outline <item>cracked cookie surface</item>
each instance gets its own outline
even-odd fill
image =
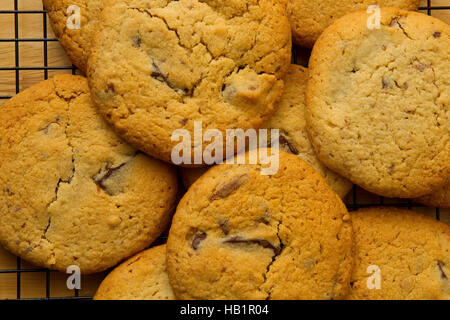
[[[351,12],[362,10],[366,11],[370,5],[378,5],[381,7],[393,7],[412,11],[418,9],[420,0],[323,0],[319,1],[301,0],[289,0],[287,3],[287,12],[291,25],[293,36],[293,41],[297,44],[304,47],[312,48],[315,42],[323,31],[337,19],[342,17]]]
[[[331,169],[371,192],[387,197],[414,198],[429,194],[445,185],[448,181],[450,173],[450,108],[450,27],[442,21],[422,14],[384,7],[381,11],[381,29],[369,30],[366,25],[368,15],[362,12],[354,13],[338,20],[324,32],[314,47],[310,63],[310,79],[307,90],[307,128],[319,159]]]
[[[349,299],[392,300],[428,299],[432,300],[441,299],[450,300],[450,227],[446,224],[429,217],[408,210],[393,208],[370,208],[351,213],[353,223],[355,254],[355,265],[353,270]],[[370,266],[378,266],[380,275],[379,289],[368,289],[367,284],[375,285],[373,271],[367,271]]]
[[[98,18],[104,6],[105,0],[43,0],[44,7],[47,12],[50,19],[50,23],[55,34],[59,41],[74,65],[84,73],[86,73],[87,65],[87,61],[90,49],[92,36],[97,28]],[[70,29],[67,25],[68,20],[74,22],[76,11],[70,10],[72,6],[77,6],[80,10],[80,29]]]
[[[169,281],[166,268],[166,245],[161,245],[144,251],[127,260],[113,270],[103,281],[97,291],[94,298],[96,300],[174,300],[175,298],[171,287]]]
[[[193,184],[181,201],[174,217],[167,244],[167,263],[170,282],[177,298],[187,299],[339,299],[346,296],[351,269],[352,230],[350,216],[338,195],[332,191],[320,174],[305,162],[296,156],[280,151],[280,167],[278,173],[272,176],[261,175],[261,165],[220,165],[213,167]]]
[[[242,128],[261,128],[272,114],[282,91],[283,83],[281,79],[289,68],[291,51],[291,37],[289,24],[283,6],[275,0],[227,0],[133,1],[129,0],[104,8],[101,19],[102,27],[94,37],[88,65],[88,77],[94,100],[100,111],[124,139],[154,157],[170,162],[173,147],[179,143],[171,140],[172,133],[178,129],[186,129],[193,137],[194,121],[202,121],[204,131],[217,128],[225,136],[225,129]]]
[[[119,138],[98,113],[91,102],[87,80],[83,77],[68,75],[59,75],[24,91],[2,105],[0,116],[0,225],[0,243],[8,250],[37,265],[64,271],[71,265],[78,265],[83,274],[105,270],[150,245],[166,227],[173,209],[177,190],[177,179],[175,170],[166,164],[140,153]]]

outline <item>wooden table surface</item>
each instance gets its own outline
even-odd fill
[[[47,283],[49,283],[50,297],[74,297],[74,291],[67,289],[66,284],[67,275],[59,272],[23,272],[20,277],[20,286],[21,298],[35,298],[46,297]],[[17,299],[17,273],[3,274],[1,270],[15,270],[17,266],[17,258],[0,247],[0,295],[0,299]],[[44,47],[43,42],[19,42],[19,66],[24,67],[38,67],[43,66],[44,56]],[[18,19],[19,33],[19,38],[43,38],[43,14],[20,14]],[[48,41],[48,67],[71,67],[70,61],[57,41]],[[16,92],[15,70],[0,70],[0,96],[13,96]],[[43,70],[21,70],[19,74],[20,90],[23,90],[43,80],[45,75]],[[15,42],[0,42],[0,68],[15,66]],[[15,35],[13,14],[0,14],[0,39],[14,39]],[[94,275],[82,277],[82,288],[79,293],[80,296],[92,296],[105,274]],[[42,10],[42,0],[18,0],[19,10]],[[358,203],[369,204],[378,204],[380,199],[362,190],[358,190]],[[433,10],[431,15],[450,23],[450,10]],[[0,0],[0,10],[14,10],[14,0]],[[450,0],[431,0],[431,6],[450,6]],[[441,219],[450,224],[450,210],[440,210]],[[427,208],[412,208],[429,215],[435,216],[435,210]],[[70,70],[48,70],[48,76],[50,77],[58,73],[70,73]],[[22,260],[20,269],[37,269]],[[47,21],[48,38],[55,38]],[[385,199],[385,203],[398,203],[398,200]],[[426,6],[426,1],[422,1],[422,6]],[[0,100],[0,105],[5,101]],[[350,196],[348,202],[352,201]]]

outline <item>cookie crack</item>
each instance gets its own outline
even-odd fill
[[[167,75],[163,73],[153,59],[151,59],[153,72],[152,73],[153,78],[164,83],[182,97],[183,102],[188,98],[192,98],[198,86],[206,79],[203,74],[200,77],[196,82],[192,84],[192,88],[179,88],[173,85],[169,80]],[[128,7],[128,9],[137,11],[150,17],[161,20],[166,26],[166,29],[174,33],[178,40],[178,45],[192,54],[193,48],[183,45],[181,41],[181,38],[176,28],[171,28],[164,16],[155,14],[146,9],[134,7]],[[218,55],[214,55],[209,48],[207,43],[200,36],[199,44],[203,46],[210,56],[212,61],[216,61],[227,55],[223,53]],[[238,70],[243,69],[247,67],[253,70],[255,69],[247,63],[238,63],[229,74],[233,74]],[[242,53],[238,60],[242,60],[244,55],[249,51],[252,51],[256,45],[257,41],[257,33],[252,42],[251,48]],[[262,55],[253,61],[252,65],[256,65],[268,56],[266,55]],[[290,43],[286,43],[279,47],[273,50],[278,50],[285,49]],[[265,74],[274,76],[275,72],[258,72],[257,74],[261,75]],[[217,13],[215,9],[213,11]],[[200,22],[203,22],[204,18]],[[265,19],[261,19],[262,22]]]
[[[67,121],[65,125],[64,132],[67,140],[67,144],[71,151],[72,172],[69,178],[65,180],[61,178],[59,179],[55,188],[55,194],[52,200],[47,205],[48,222],[46,227],[43,232],[42,238],[50,242],[46,236],[51,224],[51,216],[49,212],[50,207],[58,200],[58,196],[60,187],[62,183],[70,184],[74,178],[76,170],[74,152],[75,154],[75,149],[71,141],[70,135],[68,131],[70,124],[70,104],[73,99],[77,98],[81,94],[77,94],[69,98],[65,97],[59,94],[56,89],[56,94],[58,98],[65,101],[67,106],[66,110],[67,114]]]
[[[441,277],[444,280],[448,280],[448,277],[444,271],[444,266],[445,266],[444,262],[443,262],[439,260],[440,261],[437,261],[438,270],[439,270]]]
[[[271,269],[274,264],[277,260],[279,256],[281,256],[285,247],[281,238],[279,234],[280,232],[280,226],[282,225],[282,221],[279,221],[277,225],[277,230],[276,235],[280,244],[279,246],[279,250],[278,251],[274,251],[271,262],[267,265],[266,269],[266,273],[264,275],[264,281],[262,285],[260,287],[264,286],[268,279],[268,275],[271,271]],[[267,294],[266,300],[270,300],[271,298],[273,286],[267,291],[268,296]]]
[[[180,37],[177,29],[173,28],[171,28],[165,18],[161,16],[156,15],[152,13],[147,9],[145,9],[134,7],[128,7],[128,9],[140,12],[140,13],[145,14],[152,18],[158,19],[164,23],[169,31],[174,32],[174,33],[178,39],[178,42],[179,46],[183,48],[192,53],[192,48],[190,48],[186,46],[181,43],[181,37]]]
[[[399,15],[398,17],[394,17],[391,21],[389,25],[391,27],[395,27],[396,24],[399,28],[408,39],[413,40],[414,40],[406,31],[402,24],[400,22],[401,17]]]
[[[76,170],[75,157],[75,148],[73,144],[72,145],[71,137],[69,133],[69,129],[71,120],[70,117],[70,105],[73,99],[74,99],[78,98],[81,94],[76,94],[76,95],[69,98],[66,98],[56,93],[58,97],[66,101],[67,105],[67,110],[66,108],[67,116],[67,122],[64,129],[64,133],[66,137],[68,146],[71,150],[72,172],[70,177],[66,180],[60,179],[60,182],[64,182],[70,184],[72,181],[75,175]],[[58,190],[59,188],[59,182],[58,184]]]
[[[192,97],[195,90],[198,85],[203,79],[202,77],[190,88],[179,88],[172,84],[169,80],[168,75],[164,74],[159,67],[152,58],[152,67],[153,71],[151,76],[155,79],[164,83],[177,93],[186,97]],[[178,45],[182,48],[186,50],[192,55],[193,49],[182,44],[180,36],[176,28],[171,28],[168,23],[166,19],[162,16],[157,15],[152,13],[148,10],[139,8],[129,7],[130,10],[134,10],[147,15],[151,18],[158,19],[163,22],[168,30],[174,33],[178,40]],[[214,61],[214,56],[206,44],[202,40],[200,42],[206,49]]]
[[[181,88],[177,87],[169,81],[168,76],[170,75],[165,75],[161,70],[154,60],[152,60],[152,72],[151,76],[152,78],[164,83],[170,88],[176,92],[181,95],[188,96],[192,96],[196,86],[194,85],[192,89],[185,88]]]

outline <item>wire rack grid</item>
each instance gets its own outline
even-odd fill
[[[21,85],[21,72],[32,71],[42,72],[42,80],[49,78],[49,72],[55,71],[59,72],[77,74],[77,70],[74,66],[69,64],[61,66],[49,66],[48,44],[58,41],[53,36],[49,38],[50,31],[48,25],[48,16],[41,6],[39,10],[34,9],[30,10],[23,6],[21,2],[42,2],[38,0],[0,0],[0,17],[6,15],[12,17],[14,31],[12,37],[0,37],[0,44],[5,43],[12,44],[14,49],[10,54],[14,56],[13,65],[7,66],[0,64],[0,73],[8,71],[15,75],[13,79],[3,79],[3,82],[13,82],[15,94],[23,89]],[[69,295],[60,296],[52,294],[52,274],[57,272],[45,269],[32,267],[23,268],[24,262],[17,256],[14,268],[0,268],[0,295],[3,283],[1,276],[11,274],[16,275],[14,299],[92,299],[92,294],[83,296],[77,288]],[[437,208],[426,208],[408,200],[388,199],[372,195],[355,186],[345,201],[350,211],[365,207],[376,206],[394,206],[410,208],[434,216],[440,221],[442,211]],[[24,274],[39,273],[44,275],[45,293],[38,297],[24,297],[22,293],[23,280]],[[42,65],[32,66],[21,65],[20,52],[22,43],[42,43],[43,51]],[[27,20],[31,16],[41,18],[41,37],[21,37],[19,20]],[[423,1],[419,10],[432,16],[434,12],[450,11],[450,1],[429,0]],[[293,47],[293,62],[297,64],[306,64],[309,52]],[[1,86],[2,80],[0,76],[0,104],[14,95],[2,93]],[[164,237],[159,241],[164,242]],[[448,217],[444,218],[448,223]]]

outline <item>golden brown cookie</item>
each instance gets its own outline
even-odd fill
[[[450,282],[448,278],[450,274],[450,227],[446,224],[429,217],[408,210],[393,208],[369,208],[352,213],[355,249],[355,264],[351,282],[351,288],[349,299],[391,300],[422,299],[450,299]]]
[[[284,77],[285,88],[278,108],[266,126],[269,129],[280,129],[280,138],[279,145],[285,151],[297,155],[315,168],[318,172],[322,174],[326,181],[338,195],[342,198],[352,189],[353,185],[350,181],[336,174],[323,165],[318,159],[312,146],[306,129],[305,110],[305,93],[308,75],[307,69],[296,65],[291,65],[288,74]],[[206,172],[207,168],[182,168],[180,171],[184,185],[188,188],[203,174]]]
[[[103,281],[97,291],[94,298],[96,300],[174,300],[175,296],[170,285],[166,269],[166,245],[161,245],[144,251],[127,260],[113,270]]]
[[[424,205],[429,206],[443,208],[450,208],[450,184],[446,184],[444,187],[428,195],[415,199],[413,200]]]
[[[378,5],[381,7],[394,7],[406,10],[417,10],[421,0],[323,0],[319,1],[303,0],[289,0],[287,4],[287,12],[291,24],[293,36],[293,40],[297,45],[312,48],[315,42],[323,31],[337,19],[342,17],[351,12],[362,10],[366,11],[371,5]]]
[[[280,151],[278,172],[271,176],[261,174],[262,165],[218,165],[208,170],[188,191],[178,206],[169,235],[167,246],[167,264],[170,282],[177,297],[183,299],[342,299],[347,293],[352,263],[351,253],[352,239],[352,229],[350,217],[340,198],[326,183],[322,176],[299,157]]]
[[[0,118],[0,243],[13,253],[37,265],[63,271],[70,265],[78,265],[84,274],[102,271],[149,246],[167,226],[173,209],[177,190],[176,170],[166,164],[140,153],[120,139],[97,112],[91,101],[86,78],[69,75],[58,75],[24,91],[1,106]]]
[[[371,192],[388,197],[414,198],[429,194],[445,185],[450,177],[450,108],[450,26],[438,19],[417,13],[384,7],[381,11],[381,28],[370,30],[367,26],[368,13],[360,12],[350,14],[338,20],[323,33],[314,47],[310,63],[310,79],[307,90],[307,119],[310,136],[319,159],[331,169]]]
[[[283,84],[282,78],[289,68],[291,53],[291,39],[290,28],[283,6],[276,0],[243,0],[209,1],[189,0],[173,1],[127,0],[105,8],[101,16],[102,27],[94,37],[88,65],[88,76],[94,100],[100,111],[124,139],[150,155],[168,162],[172,161],[172,149],[181,142],[172,140],[172,133],[182,128],[194,138],[194,122],[201,122],[204,132],[209,129],[219,130],[225,136],[226,129],[241,128],[261,128],[272,114],[281,95]],[[181,163],[187,167],[194,164]],[[195,150],[191,142],[192,155]]]
[[[280,147],[285,151],[296,155],[311,165],[325,178],[325,180],[338,195],[342,198],[346,196],[353,186],[351,182],[330,170],[318,160],[309,138],[306,128],[305,109],[305,94],[308,76],[308,70],[300,66],[292,65],[284,79],[285,85],[284,92],[281,99],[279,107],[268,123],[267,128],[280,130]]]
[[[49,20],[53,30],[60,43],[65,50],[74,65],[84,73],[86,73],[87,65],[87,61],[91,45],[91,38],[97,27],[98,18],[104,6],[104,0],[43,0],[43,5],[49,16]],[[78,20],[80,23],[80,29],[75,25]]]

